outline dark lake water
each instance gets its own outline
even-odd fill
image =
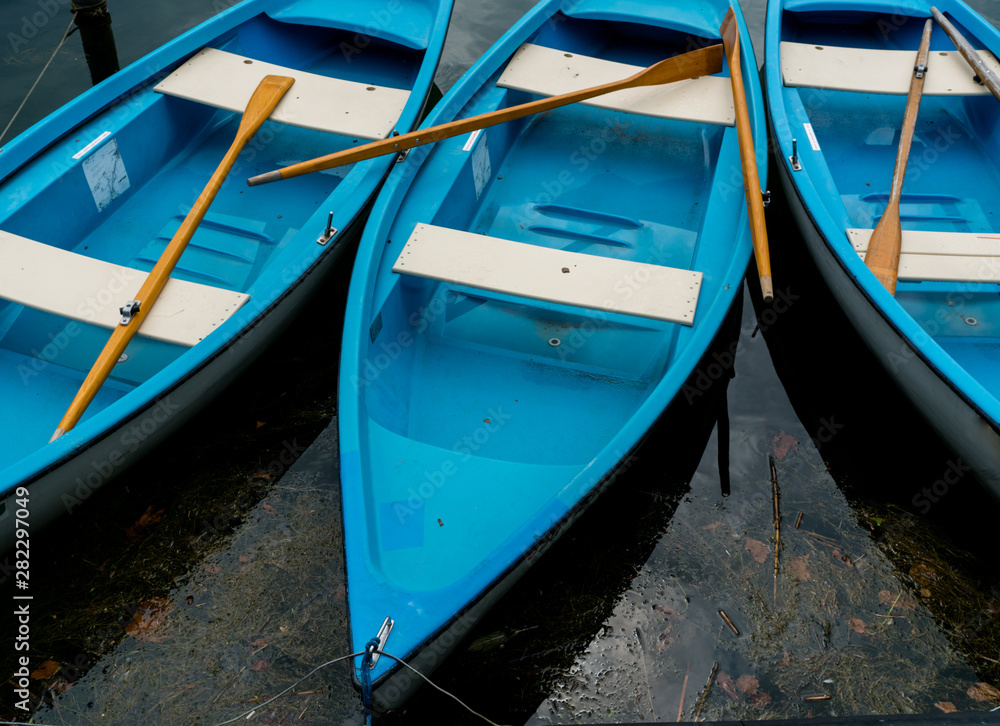
[[[591,723],[615,721],[771,719],[815,715],[938,713],[947,708],[984,711],[999,705],[989,687],[1000,685],[1000,585],[994,536],[1000,509],[897,391],[829,299],[773,181],[774,201],[768,213],[777,301],[766,308],[750,290],[723,340],[612,488],[528,574],[434,676],[434,680],[498,723]],[[75,516],[33,540],[32,664],[40,705],[36,723],[217,723],[248,711],[347,649],[336,436],[336,377],[348,270],[346,264],[312,307],[263,358],[207,407],[199,419]],[[0,6],[0,127],[5,127],[70,23],[65,0],[5,0]],[[222,8],[206,0],[141,3],[110,0],[120,59],[128,63]],[[360,723],[360,704],[343,663],[323,668],[253,718],[264,723]],[[531,3],[458,0],[438,81],[446,89]],[[88,87],[90,79],[75,34],[60,51],[10,131],[15,134]],[[383,723],[482,723],[426,687],[404,707],[380,717]],[[743,3],[760,59],[765,1]],[[781,514],[779,574],[775,577],[772,458]],[[996,0],[972,3],[995,23],[1000,21]],[[10,688],[0,695],[0,717],[14,715]],[[12,670],[12,649],[0,661]]]

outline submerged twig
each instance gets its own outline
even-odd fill
[[[654,720],[658,720],[651,698],[651,689],[646,662],[644,646],[640,631],[636,627],[635,633],[640,649],[643,670],[646,683],[646,693],[649,704],[650,711],[654,717]]]
[[[690,665],[689,663],[686,669],[684,681],[683,681],[681,694],[677,717],[677,722],[680,722],[682,719],[684,703],[690,669]]]
[[[697,722],[699,720],[700,714],[709,693],[714,682],[719,665],[718,661],[716,661],[713,666],[709,678],[696,706],[695,716],[694,720]]]
[[[795,525],[795,529],[798,529],[802,520],[804,512],[799,512]]]
[[[774,458],[769,455],[769,464],[771,476],[773,496],[774,521],[775,531],[774,565],[773,580],[773,604],[776,605],[779,562],[780,536],[780,515],[779,504],[778,483]]]
[[[810,696],[803,697],[803,701],[809,702],[816,701],[822,701],[831,700],[832,697],[829,695],[816,695]]]
[[[211,702],[211,705],[213,705],[229,687],[242,673],[246,669],[247,665],[244,665],[223,687]]]
[[[736,636],[740,635],[739,631],[726,614],[721,608],[718,611],[720,615],[728,626],[729,626]]]

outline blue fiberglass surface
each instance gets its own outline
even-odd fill
[[[751,252],[734,127],[658,119],[584,106],[569,106],[434,144],[433,151],[414,152],[391,174],[376,203],[360,247],[350,291],[341,366],[341,452],[351,629],[354,646],[362,649],[388,615],[396,620],[388,650],[409,655],[473,602],[583,502],[631,450],[676,393],[715,335],[739,288]],[[551,303],[393,273],[391,267],[416,223],[422,222],[557,249],[699,271],[705,275],[693,327]],[[665,3],[581,3],[552,19],[560,3],[544,1],[509,31],[451,90],[425,122],[427,126],[532,100],[533,96],[494,85],[508,58],[524,42],[644,66],[716,40],[726,4],[712,3],[707,17],[692,19],[690,2],[678,11]],[[766,170],[762,103],[751,46],[743,30],[743,62],[762,177]],[[374,677],[384,677],[392,663],[377,664]]]
[[[205,45],[310,73],[412,90],[397,126],[402,132],[412,127],[421,112],[439,56],[450,10],[449,1],[423,3],[424,38],[411,49],[391,41],[391,21],[382,36],[372,32],[363,53],[345,54],[341,45],[354,39],[355,29],[337,25],[335,13],[320,23],[318,4],[304,15],[295,9],[303,4],[264,0],[241,3],[120,72],[29,130],[2,149],[0,229],[49,245],[138,270],[150,270],[234,139],[241,115],[153,92],[153,84],[176,64]],[[389,156],[264,187],[247,187],[246,177],[359,144],[359,139],[267,122],[246,146],[174,272],[172,277],[251,295],[249,301],[203,341],[190,348],[137,336],[78,426],[53,444],[45,444],[108,336],[108,331],[87,323],[88,309],[78,321],[0,300],[0,480],[4,489],[27,479],[113,427],[191,375],[261,318],[280,297],[303,279],[333,245],[315,243],[334,211],[333,226],[343,231],[351,225],[393,164]],[[99,206],[82,166],[105,139],[112,139],[129,183]],[[284,8],[290,11],[288,20],[273,18]],[[107,305],[95,290],[94,306]],[[303,24],[312,17],[318,28]]]
[[[800,195],[828,243],[853,278],[890,321],[933,366],[991,420],[1000,422],[1000,378],[994,370],[1000,335],[1000,285],[989,282],[900,281],[894,298],[885,291],[851,247],[844,232],[846,228],[874,228],[887,204],[899,132],[906,101],[905,95],[882,95],[785,87],[781,84],[777,40],[840,46],[915,51],[927,14],[927,9],[856,2],[813,2],[802,0],[772,5],[767,20],[768,83],[771,100],[772,123],[786,166],[793,136],[797,136],[804,169],[793,174]],[[921,104],[900,206],[902,229],[967,233],[1000,232],[1000,174],[995,161],[1000,150],[1000,108],[993,96],[924,96]],[[977,47],[1000,52],[1000,35],[964,4],[956,1],[936,4]],[[955,49],[948,36],[934,23],[930,52]],[[806,123],[811,124],[819,150],[804,140]]]

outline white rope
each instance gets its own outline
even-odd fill
[[[260,709],[281,697],[318,671],[337,662],[365,655],[362,651],[330,660],[320,665],[271,698],[251,708],[228,720],[217,723],[215,726],[226,726],[235,722],[246,719]],[[485,716],[475,711],[456,696],[440,687],[415,668],[399,658],[383,651],[376,651],[381,655],[385,656],[399,663],[412,671],[438,691],[452,699],[474,716],[479,718],[491,726],[500,726]],[[20,722],[0,721],[0,726],[21,726]],[[37,724],[37,726],[56,726],[49,724]]]
[[[477,712],[470,707],[453,694],[445,690],[433,682],[426,676],[409,664],[393,655],[387,653],[383,651],[376,651],[382,655],[390,658],[409,669],[421,677],[424,681],[443,694],[451,698],[464,708],[471,714],[481,719],[492,726],[500,726],[485,716]]]
[[[63,45],[69,36],[76,21],[75,12],[65,33],[46,64],[24,98],[7,125],[0,134],[0,141],[2,141],[24,107],[28,99],[31,95]]]
[[[226,721],[214,725],[217,726],[225,726],[242,719],[246,719],[250,714],[272,702],[324,667],[348,659],[364,655],[363,651],[333,659],[320,665],[268,700]]]

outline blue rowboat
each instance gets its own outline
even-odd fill
[[[451,9],[451,0],[406,3],[246,0],[210,19],[78,97],[0,149],[0,493],[0,527],[5,551],[12,545],[14,500],[28,500],[33,529],[70,511],[197,411],[199,405],[252,359],[285,326],[359,231],[363,211],[394,162],[388,157],[262,189],[248,189],[244,178],[258,171],[412,129],[421,116],[440,55]],[[292,76],[296,83],[244,151],[142,327],[77,427],[51,444],[47,442],[120,316],[118,308],[131,299],[231,144],[249,96],[265,74]]]
[[[354,651],[362,651],[390,617],[394,625],[383,649],[429,671],[612,479],[692,374],[740,292],[751,250],[730,79],[726,68],[721,74],[563,107],[410,151],[380,193],[362,239],[349,292],[340,377],[340,435],[350,626]],[[720,42],[719,30],[729,2],[544,0],[517,23],[460,79],[424,123],[425,127],[627,77],[660,60]],[[739,16],[742,63],[760,170],[767,167],[762,101],[752,46]],[[417,682],[384,656],[368,672],[383,706],[401,702]]]
[[[768,8],[766,31],[766,88],[779,173],[790,205],[811,254],[833,294],[875,356],[932,425],[995,496],[1000,497],[1000,181],[996,160],[1000,154],[1000,102],[973,79],[974,73],[937,22],[933,28],[927,74],[899,208],[902,228],[902,252],[894,297],[864,264],[869,236],[886,209],[909,84],[923,27],[934,4],[976,48],[1000,56],[1000,33],[959,0],[868,2],[845,0],[772,0]]]

